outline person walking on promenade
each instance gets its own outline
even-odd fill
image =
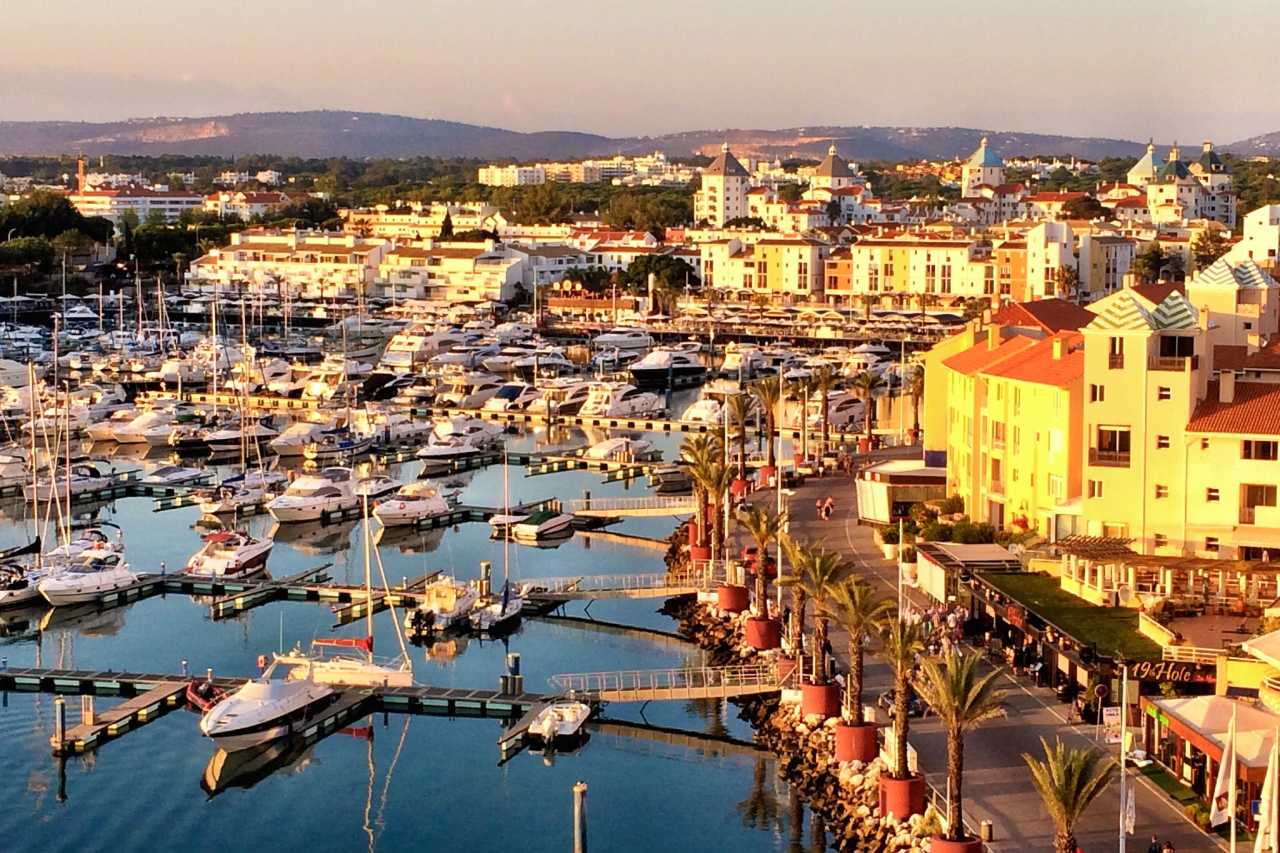
[[[1151,838],[1151,842],[1147,850],[1147,853],[1163,853],[1164,847],[1159,840],[1157,835],[1153,834]]]

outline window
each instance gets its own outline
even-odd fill
[[[1218,553],[1219,549],[1219,541],[1217,537],[1206,537],[1204,541],[1204,550],[1211,553]]]
[[[1168,497],[1168,487],[1165,485],[1160,485],[1156,484],[1154,490],[1156,499],[1164,499]]]
[[[1123,368],[1124,364],[1124,339],[1120,337],[1111,337],[1109,340],[1109,368],[1116,369]]]
[[[1194,338],[1186,336],[1162,336],[1159,340],[1159,356],[1163,358],[1184,358],[1194,355]]]
[[[1170,446],[1170,438],[1166,435],[1157,435],[1156,440],[1156,449],[1168,449]]]
[[[1157,533],[1153,535],[1153,543],[1154,547],[1159,548],[1168,547],[1168,537],[1163,534]]]
[[[1200,440],[1200,450],[1207,450],[1209,447],[1209,439],[1206,437],[1202,437]]]
[[[1241,484],[1241,502],[1239,520],[1241,524],[1254,524],[1256,520],[1256,507],[1275,507],[1277,502],[1277,489],[1276,485],[1256,484]]]
[[[1099,426],[1096,431],[1095,447],[1090,450],[1090,463],[1097,465],[1107,465],[1127,467],[1130,461],[1131,439],[1129,427]]]
[[[1157,388],[1157,400],[1171,400],[1171,388],[1163,386]]]
[[[1212,487],[1207,487],[1205,498],[1207,502],[1218,502],[1220,499],[1220,492],[1218,488]]]
[[[1098,384],[1090,384],[1090,402],[1103,402],[1105,399],[1105,386]]]
[[[1280,456],[1280,442],[1272,440],[1243,440],[1242,445],[1242,459],[1274,461]]]
[[[1097,480],[1088,480],[1087,493],[1089,498],[1101,498],[1103,493],[1103,485],[1101,481]]]

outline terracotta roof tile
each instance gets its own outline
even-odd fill
[[[1196,408],[1187,427],[1187,432],[1200,433],[1222,433],[1246,435],[1280,435],[1280,383],[1252,383],[1236,382],[1233,403],[1222,403],[1219,399],[1219,382],[1208,382],[1207,397]]]
[[[1026,336],[1018,335],[1004,341],[994,349],[990,349],[987,342],[980,343],[944,361],[946,366],[958,372],[968,375],[989,369],[999,362],[1035,344],[1036,340]]]
[[[1063,331],[1075,331],[1085,326],[1096,317],[1093,313],[1074,303],[1062,299],[1051,298],[1020,303],[1011,303],[1002,307],[992,318],[993,322],[1005,325],[1022,326],[1036,326],[1051,334]]]
[[[1077,333],[1068,332],[1043,339],[979,371],[984,375],[1061,387],[1065,387],[1081,379],[1084,373],[1083,336]],[[1056,341],[1060,341],[1063,350],[1060,358],[1053,358],[1053,352]]]

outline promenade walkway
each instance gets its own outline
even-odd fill
[[[1006,672],[1008,716],[979,727],[966,737],[964,790],[966,817],[974,826],[983,819],[993,821],[996,841],[988,847],[994,853],[1051,850],[1054,829],[1033,787],[1021,754],[1043,756],[1039,738],[1061,737],[1066,744],[1103,746],[1093,740],[1094,727],[1066,722],[1066,705],[1056,700],[1052,689],[1036,688]],[[848,476],[837,475],[810,479],[788,498],[791,534],[802,541],[820,542],[848,557],[857,572],[891,597],[897,594],[897,565],[882,558],[868,527],[858,526],[854,490]],[[1177,851],[1208,851],[1227,847],[1216,836],[1208,836],[1190,823],[1178,806],[1145,777],[1131,774],[1129,778],[1137,781],[1136,833],[1128,839],[1129,851],[1145,850],[1153,833],[1175,844]],[[1120,805],[1117,785],[1113,784],[1076,827],[1078,841],[1085,853],[1117,849]],[[935,788],[946,791],[946,736],[935,718],[912,719],[910,739],[918,753],[920,765]],[[873,655],[868,658],[864,701],[870,703],[893,684],[889,668]],[[842,669],[847,669],[847,638],[843,631],[832,625],[831,644]],[[817,518],[815,501],[832,494],[836,502],[834,516],[825,522]],[[774,494],[759,493],[756,499],[773,506]],[[877,710],[881,722],[888,722],[884,710]],[[914,601],[923,602],[923,596],[912,591]]]

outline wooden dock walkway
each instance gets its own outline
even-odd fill
[[[59,743],[56,734],[50,739],[55,755],[86,752],[94,749],[101,743],[120,736],[128,731],[150,722],[168,712],[184,705],[187,682],[183,681],[163,682],[148,690],[99,713],[94,713],[79,724],[67,730]]]

